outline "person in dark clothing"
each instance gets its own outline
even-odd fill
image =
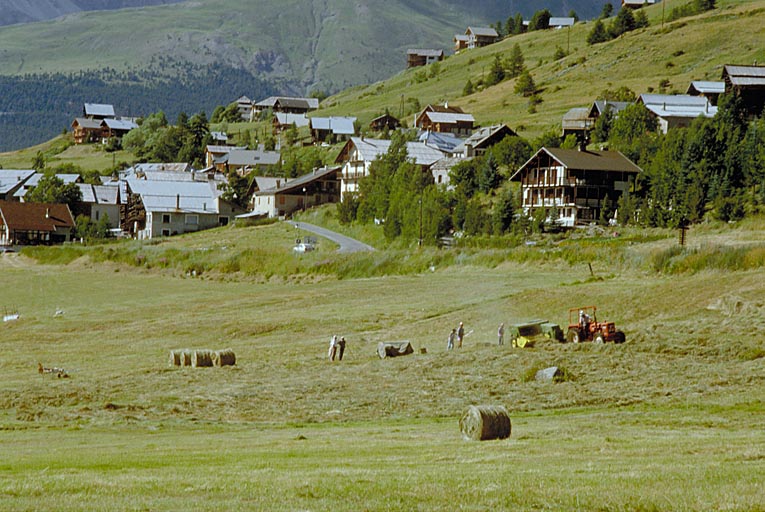
[[[338,351],[338,361],[342,361],[346,345],[346,341],[344,337],[341,337],[337,343]]]

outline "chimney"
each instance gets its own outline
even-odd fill
[[[178,193],[176,196],[176,209],[180,209],[180,196]]]

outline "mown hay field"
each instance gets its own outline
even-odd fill
[[[192,278],[151,269],[105,264],[39,265],[21,255],[0,256],[1,308],[19,311],[19,320],[0,324],[0,502],[3,510],[501,510],[763,510],[765,471],[765,282],[761,269],[734,272],[706,271],[668,276],[646,270],[595,267],[598,279],[589,279],[586,265],[508,262],[489,267],[456,264],[417,274],[357,279],[280,279]],[[566,324],[568,307],[598,304],[600,320],[613,320],[628,334],[625,345],[562,344],[542,340],[526,350],[496,345],[496,326],[542,318]],[[469,405],[504,405],[510,413],[513,435],[504,441],[464,441],[457,422]],[[236,355],[236,366],[201,368],[169,366],[169,350],[231,349]],[[377,342],[410,340],[414,355],[382,360],[376,356]],[[348,342],[343,362],[325,360],[331,334],[345,335]],[[446,351],[446,336],[461,320],[470,332],[461,350]],[[550,365],[564,369],[562,382],[534,382],[533,373]],[[69,378],[38,374],[37,363],[67,370]]]

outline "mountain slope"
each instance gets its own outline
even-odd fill
[[[47,20],[76,12],[87,11],[114,10],[119,9],[160,5],[179,2],[184,0],[1,0],[0,5],[0,26]]]
[[[662,24],[662,7],[658,5],[645,8],[651,23],[650,27],[628,33],[613,41],[592,46],[585,42],[593,23],[581,23],[568,30],[539,31],[509,38],[489,47],[466,51],[446,59],[435,76],[425,68],[406,70],[385,81],[350,89],[330,98],[322,104],[323,115],[354,114],[364,124],[388,108],[392,114],[401,115],[411,125],[411,114],[420,106],[447,101],[472,113],[481,125],[505,122],[525,137],[536,137],[549,130],[559,132],[562,115],[571,108],[588,106],[605,90],[627,87],[637,94],[662,90],[660,85],[666,81],[665,91],[684,93],[692,80],[720,80],[724,64],[765,63],[765,49],[761,43],[765,37],[765,0],[718,0],[718,8],[707,13]],[[508,80],[465,96],[463,90],[468,79],[476,85],[489,71],[496,55],[506,59],[515,44],[519,44],[542,101],[531,113],[528,99],[514,93],[515,80]],[[555,61],[556,48],[570,48],[570,55]],[[667,0],[666,13],[674,6],[688,3],[682,0]]]

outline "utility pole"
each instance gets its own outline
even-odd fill
[[[423,216],[423,205],[422,196],[421,194],[419,201],[419,232],[418,247],[421,247],[423,243],[423,228],[422,224]]]
[[[662,17],[661,26],[662,30],[664,26],[664,22],[665,6],[666,0],[662,0]]]

